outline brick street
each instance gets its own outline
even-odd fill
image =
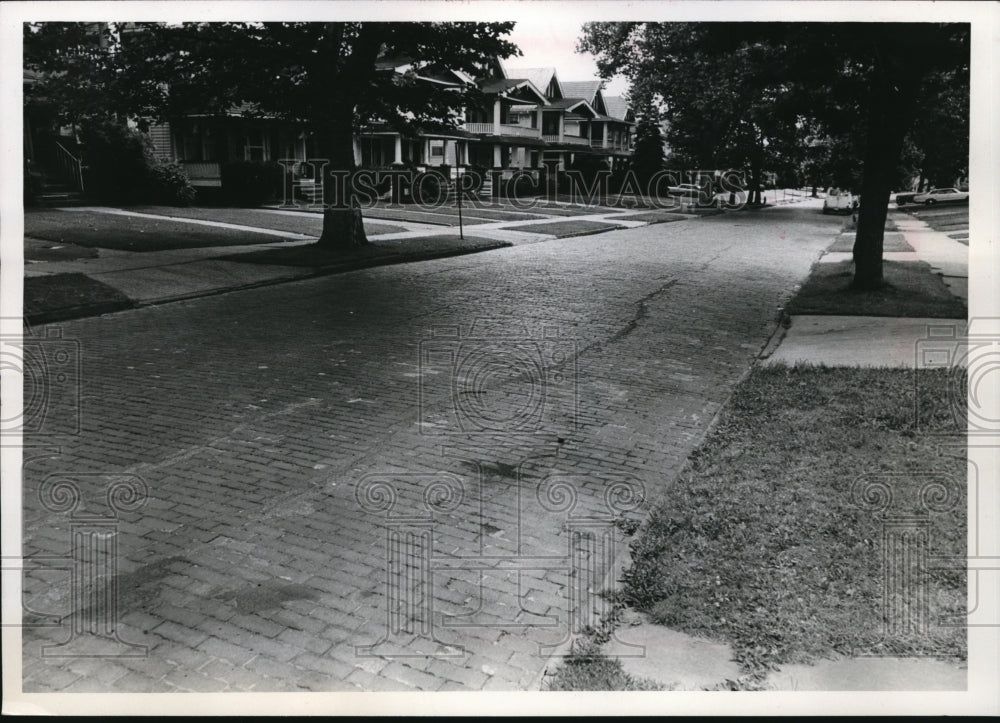
[[[612,523],[622,516],[641,519],[648,502],[664,496],[684,460],[775,328],[778,309],[843,224],[811,202],[506,248],[482,254],[377,268],[58,324],[64,343],[79,345],[80,375],[48,394],[44,432],[25,439],[25,609],[23,686],[26,692],[509,690],[539,689],[544,668],[572,633],[599,620],[603,590],[628,541]],[[64,428],[79,404],[80,433]]]

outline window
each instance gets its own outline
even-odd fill
[[[256,130],[248,132],[245,136],[244,154],[245,160],[254,161],[262,161],[266,160],[267,154],[267,146],[265,134],[262,131]]]
[[[202,161],[202,141],[201,137],[202,129],[200,125],[196,123],[184,129],[181,134],[183,160],[190,161]]]
[[[443,158],[445,149],[443,140],[430,140],[430,154],[431,158]]]
[[[201,159],[205,161],[214,161],[218,160],[216,153],[216,134],[212,128],[205,128],[201,141]]]

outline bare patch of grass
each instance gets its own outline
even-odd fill
[[[850,260],[837,263],[817,263],[813,267],[809,278],[785,309],[789,315],[819,314],[836,315],[946,318],[966,318],[967,310],[965,304],[951,293],[939,275],[933,273],[929,265],[923,262],[883,261],[885,287],[872,291],[861,291],[851,288],[853,277],[853,265]]]
[[[602,655],[599,644],[588,641],[575,646],[572,652],[556,670],[554,675],[547,681],[546,690],[555,691],[645,691],[663,690],[665,688],[655,681],[633,676],[626,672],[619,660]]]

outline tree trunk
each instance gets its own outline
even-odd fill
[[[814,198],[818,198],[818,187],[814,184],[813,186],[812,184],[811,197]]]
[[[749,201],[749,205],[760,205],[761,201],[761,182],[760,184],[761,171],[760,164],[755,160],[751,162],[751,170]]]
[[[868,107],[869,111],[860,204],[853,254],[855,268],[852,286],[860,290],[874,290],[883,286],[883,252],[884,234],[889,198],[908,126],[911,120],[910,112],[919,80],[915,68],[907,66],[905,54],[891,40],[883,45],[876,40],[876,61],[871,80]],[[900,66],[909,72],[897,72]]]
[[[364,228],[362,212],[353,189],[353,177],[357,169],[354,162],[353,133],[353,108],[348,108],[350,113],[338,114],[321,134],[319,145],[324,158],[330,161],[326,167],[323,188],[324,211],[323,216],[323,230],[317,244],[325,249],[349,251],[369,244]]]

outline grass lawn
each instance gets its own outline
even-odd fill
[[[883,252],[910,252],[914,251],[913,247],[907,243],[901,233],[886,232],[884,236]],[[830,252],[852,252],[854,243],[854,234],[849,235],[843,235],[827,250]]]
[[[944,370],[920,371],[920,420],[917,424],[912,370],[758,367],[739,385],[708,439],[690,456],[688,466],[655,509],[632,543],[632,565],[624,577],[623,598],[664,626],[732,644],[736,658],[750,677],[762,677],[773,664],[808,661],[827,654],[930,655],[965,658],[966,628],[933,625],[927,635],[883,636],[882,520],[862,507],[854,484],[864,476],[886,482],[892,495],[891,515],[916,513],[927,479],[953,479],[951,507],[928,514],[930,555],[966,554],[965,447],[939,448],[924,432],[954,429],[948,402],[949,378]],[[931,571],[928,578],[930,621],[944,614],[964,616],[966,607],[965,571]]]
[[[650,223],[657,223],[679,221],[686,219],[690,217],[681,214],[662,211],[660,212],[648,212],[628,215],[623,217],[624,220],[635,221],[644,221]]]
[[[585,201],[585,194],[578,192],[574,194],[566,193],[559,193],[552,196],[555,201],[572,204],[561,208],[575,209],[575,211],[604,212],[611,209],[629,210],[634,209],[655,209],[681,212],[684,205],[678,196],[665,196],[655,199],[627,194],[620,196],[614,193],[607,193],[605,197],[597,199],[603,202],[596,205],[586,206],[582,205]],[[538,198],[540,202],[546,201],[550,196],[543,196]]]
[[[452,213],[443,208],[436,211],[428,210],[419,210],[418,206],[411,207],[393,208],[377,207],[363,210],[363,215],[367,218],[392,221],[394,220],[454,227],[460,226],[457,210]],[[495,219],[478,216],[473,210],[463,208],[462,221],[464,226],[468,226],[493,222]]]
[[[940,276],[932,272],[929,265],[923,262],[883,261],[885,288],[875,291],[859,291],[849,288],[854,274],[851,260],[835,263],[818,263],[813,266],[810,277],[784,310],[789,315],[815,314],[942,318],[966,318],[967,307],[948,290]]]
[[[545,689],[551,691],[607,691],[611,690],[640,691],[662,690],[664,687],[655,682],[633,676],[626,672],[619,660],[605,657],[600,654],[600,645],[586,643],[565,658],[564,663],[557,668],[553,677],[547,680]]]
[[[458,226],[458,206],[453,202],[436,207],[417,204],[380,202],[374,206],[362,208],[365,219],[384,219],[410,221],[418,223],[432,223],[449,226]],[[463,222],[467,224],[478,223],[488,223],[494,221],[543,219],[546,215],[538,215],[530,208],[518,209],[508,205],[501,207],[481,200],[475,204],[471,202],[464,202],[462,209]],[[317,214],[321,214],[321,208],[305,206],[298,210]]]
[[[322,231],[322,216],[318,214],[307,216],[273,212],[259,209],[237,208],[178,207],[152,206],[131,208],[127,210],[157,215],[213,221],[285,231],[318,237]],[[369,234],[393,233],[407,231],[404,227],[370,221],[365,219],[365,231]]]
[[[87,247],[95,247],[137,252],[160,251],[160,250],[274,243],[286,240],[278,236],[171,221],[85,211],[29,211],[25,213],[25,235],[38,239]]]
[[[490,203],[482,201],[477,205],[463,201],[462,213],[463,221],[467,218],[484,221],[540,220],[546,218],[546,215],[541,215],[533,208],[528,208],[528,202],[523,203],[524,208],[516,208],[510,205],[491,207]],[[415,205],[411,208],[404,207],[404,211],[411,211],[436,214],[449,219],[457,226],[458,218],[458,208],[456,204],[452,203],[437,208],[423,207]],[[381,213],[384,209],[380,207],[376,207],[367,212],[374,214]]]
[[[623,228],[625,228],[616,224],[590,221],[578,221],[557,221],[553,222],[519,226],[502,227],[502,230],[510,230],[524,232],[553,235],[559,238],[597,233]]]
[[[129,298],[117,290],[81,273],[65,273],[35,277],[29,277],[24,280],[24,317],[34,323],[59,320],[73,317],[72,311],[81,307],[95,309],[94,313],[106,313],[132,307],[133,303]]]
[[[466,236],[464,240],[455,235],[432,235],[423,237],[391,240],[378,240],[349,253],[323,249],[313,244],[236,254],[222,258],[231,261],[316,268],[365,266],[374,261],[384,264],[387,260],[404,261],[464,254],[511,246],[509,242]]]
[[[26,235],[24,239],[24,257],[26,264],[35,261],[65,261],[89,258],[97,258],[100,252],[95,248],[87,248],[75,245],[36,239]]]

